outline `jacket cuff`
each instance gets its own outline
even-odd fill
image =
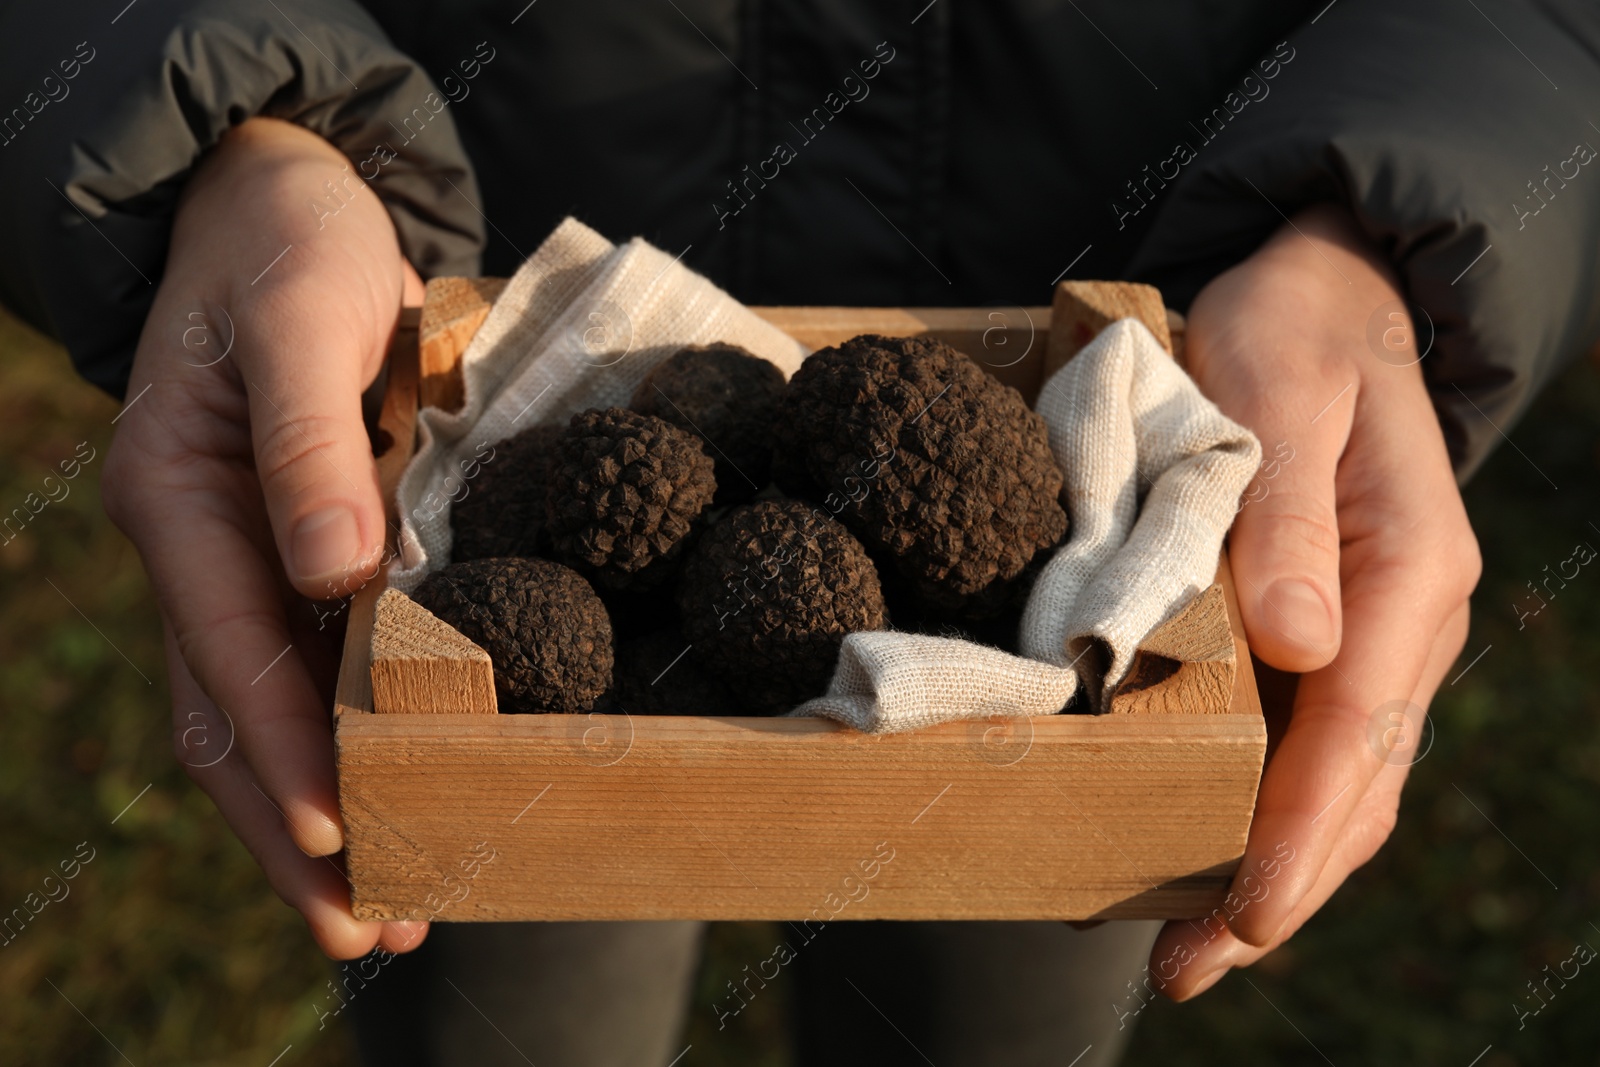
[[[350,0],[283,0],[248,6],[229,0],[143,0],[106,25],[81,25],[52,4],[11,5],[0,23],[0,100],[23,103],[0,121],[0,231],[13,236],[0,252],[0,298],[26,320],[62,340],[83,377],[118,397],[124,392],[133,353],[163,270],[179,194],[194,166],[228,129],[255,115],[281,118],[316,132],[343,152],[389,210],[405,254],[422,275],[476,272],[484,240],[476,184],[447,108],[423,68],[394,48],[370,16]]]

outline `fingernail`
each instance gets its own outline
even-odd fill
[[[1264,597],[1264,614],[1269,623],[1287,638],[1299,644],[1307,644],[1319,652],[1327,652],[1335,642],[1333,621],[1323,599],[1310,584],[1300,579],[1286,578],[1273,583]]]
[[[291,543],[292,564],[295,575],[302,581],[312,581],[344,574],[354,562],[361,549],[359,526],[353,511],[343,506],[333,506],[313,513],[300,520],[293,532]]]

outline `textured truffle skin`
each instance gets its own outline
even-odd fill
[[[707,530],[686,560],[678,597],[684,632],[704,666],[748,703],[747,711],[776,713],[823,692],[832,674],[843,637],[850,632],[885,629],[888,620],[877,572],[863,547],[843,526],[804,502],[768,500],[733,508]]]
[[[729,688],[703,666],[699,659],[691,654],[690,643],[678,627],[654,631],[634,640],[619,642],[614,673],[615,681],[612,693],[617,710],[638,715],[734,715],[743,710]]]
[[[714,467],[699,438],[663,420],[618,408],[577,413],[559,440],[547,490],[547,531],[556,556],[593,575],[598,583],[615,589],[656,585],[667,576],[667,567],[654,565],[675,558],[715,493]]]
[[[480,461],[476,475],[466,481],[466,496],[451,505],[452,561],[538,555],[542,546],[547,504],[546,492],[556,444],[564,429],[558,424],[534,426],[493,446],[488,459]]]
[[[499,558],[454,563],[428,576],[412,594],[413,599],[486,650],[493,664],[497,701],[502,712],[580,713],[591,710],[612,684],[613,642],[610,621],[596,593],[577,572],[550,561],[524,558]]]
[[[636,390],[628,406],[631,410],[658,417],[699,436],[706,442],[705,451],[714,459],[718,504],[749,500],[770,480],[772,429],[787,383],[778,367],[733,345],[688,346],[653,368]]]
[[[1010,599],[1007,587],[1039,552],[1060,542],[1069,524],[1059,498],[1064,478],[1049,448],[1046,426],[1015,389],[1000,384],[966,356],[936,339],[863,335],[807,358],[791,380],[777,424],[774,471],[785,487],[819,486],[826,505],[873,550],[885,554],[927,603],[966,614],[989,614]]]

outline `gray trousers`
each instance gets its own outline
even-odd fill
[[[900,1064],[1108,1067],[1118,1062],[1133,1021],[1119,1016],[1131,1003],[1127,982],[1139,983],[1159,922],[1109,922],[1082,932],[1059,923],[835,922],[806,938],[798,928],[779,926],[790,950],[763,967],[773,983],[793,982],[795,1062],[802,1065],[891,1067]],[[704,924],[689,922],[436,924],[417,952],[391,960],[348,1001],[364,1063],[386,1067],[492,1067],[533,1063],[541,1067],[665,1067],[685,1049],[681,1037],[700,955]],[[729,1012],[737,1005],[732,992],[722,990],[712,1011]],[[678,1067],[694,1067],[692,1051]]]

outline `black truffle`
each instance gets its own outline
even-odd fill
[[[714,467],[697,437],[661,419],[619,408],[585,411],[574,416],[559,440],[547,490],[547,530],[556,555],[593,575],[598,583],[613,589],[657,585],[668,575],[664,563],[675,558],[715,493]]]
[[[971,600],[964,603],[965,610],[955,610],[930,603],[895,566],[892,560],[875,556],[883,586],[885,602],[897,630],[964,640],[1020,655],[1020,622],[1029,596],[1049,553],[1040,553],[1013,581],[997,584],[987,596],[983,611],[976,611]]]
[[[802,501],[764,501],[733,508],[707,530],[686,561],[678,597],[685,635],[703,664],[759,712],[778,712],[822,692],[832,674],[843,637],[852,632],[885,628],[887,620],[878,574],[861,544],[841,525]]]
[[[733,715],[743,710],[727,685],[704,667],[680,629],[659,629],[635,640],[620,642],[617,651],[613,697],[618,711],[644,715]]]
[[[452,561],[536,555],[541,550],[546,514],[546,491],[556,442],[564,431],[559,424],[537,425],[491,447],[485,456],[485,449],[477,449],[475,476],[463,477],[466,495],[451,506]]]
[[[714,461],[718,504],[747,500],[767,484],[770,474],[773,424],[787,383],[778,367],[733,345],[688,346],[653,368],[636,390],[628,406],[634,411],[658,417],[701,437]]]
[[[928,604],[970,616],[990,615],[1010,600],[1010,584],[1040,551],[1060,543],[1069,522],[1058,500],[1064,479],[1049,448],[1046,425],[1013,388],[1002,385],[962,353],[934,339],[863,335],[807,358],[791,380],[776,427],[775,474],[785,487],[820,486],[824,505],[873,549],[886,555]]]
[[[454,563],[426,577],[411,597],[487,651],[493,664],[497,699],[502,712],[580,713],[590,711],[612,683],[613,645],[611,623],[596,593],[576,571],[545,560],[522,558],[497,558]]]

